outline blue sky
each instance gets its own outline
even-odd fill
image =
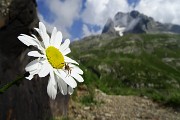
[[[41,21],[47,26],[48,31],[52,32],[51,31],[54,26],[56,26],[58,30],[60,30],[63,34],[65,38],[69,38],[72,40],[80,39],[86,36],[100,34],[108,18],[113,18],[113,17],[118,11],[125,12],[129,12],[134,9],[154,18],[158,21],[163,22],[168,22],[172,23],[179,24],[180,15],[176,11],[180,10],[179,6],[180,2],[179,0],[173,0],[175,1],[167,0],[37,0],[38,8],[38,12],[40,20]]]
[[[138,0],[128,0],[128,3],[131,4],[129,5],[136,4],[140,1]]]

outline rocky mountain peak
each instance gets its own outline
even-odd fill
[[[114,23],[112,19],[110,18],[109,18],[106,23],[102,32],[105,33],[109,31],[113,31],[114,29]]]
[[[133,16],[131,17],[136,18],[141,14],[137,11],[134,10],[130,12],[130,16]]]
[[[133,11],[127,13],[119,12],[115,15],[111,22],[111,24],[108,24],[106,23],[102,32],[103,33],[111,33],[116,34],[116,31],[113,29],[111,29],[118,26],[120,27],[124,27],[126,28],[124,32],[127,33],[180,33],[180,26],[168,23],[163,23],[165,24],[155,21],[153,18],[143,14],[138,11],[133,10]]]

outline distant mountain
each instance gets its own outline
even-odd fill
[[[164,24],[156,21],[151,17],[145,16],[147,15],[142,14],[137,11],[130,11],[132,12],[128,13],[119,12],[115,15],[113,19],[108,19],[108,20],[104,27],[102,31],[102,33],[107,33],[114,34],[117,32],[113,29],[115,26],[124,27],[126,28],[124,32],[127,33],[180,33],[180,26],[178,25],[168,23]]]

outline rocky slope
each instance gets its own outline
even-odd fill
[[[180,33],[180,27],[179,25],[169,24],[163,24],[154,20],[152,17],[149,17],[145,15],[140,13],[137,11],[131,11],[130,13],[126,13],[118,12],[111,21],[111,19],[110,18],[107,22],[102,31],[102,33],[111,33],[115,34],[115,30],[113,29],[115,25],[116,26],[124,27],[126,28],[125,31],[127,33]]]
[[[94,100],[97,102],[89,105],[85,105],[80,102],[74,101],[73,100],[70,102],[69,115],[68,120],[147,120],[180,120],[180,112],[173,109],[169,107],[165,107],[149,99],[140,97],[132,96],[111,95],[108,95],[99,90],[95,90],[95,96]],[[80,98],[82,97],[82,93],[79,97]]]
[[[106,93],[110,94],[125,95],[129,95],[146,96],[154,100],[159,101],[166,105],[180,106],[180,96],[179,92],[180,88],[180,35],[162,34],[126,34],[125,36],[121,37],[104,34],[105,35],[87,37],[83,40],[74,42],[71,47],[72,47],[72,57],[79,59],[79,62],[84,66],[80,66],[85,70],[84,78],[87,85],[101,90]]]

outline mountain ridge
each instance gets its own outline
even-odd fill
[[[152,33],[150,34],[164,33],[179,34],[180,32],[180,25],[173,24],[169,23],[164,23],[164,24],[154,20],[153,18],[143,14],[139,12],[134,10],[134,11],[129,12],[127,13],[119,12],[115,15],[113,19],[109,18],[104,27],[102,31],[102,33],[115,34],[116,34],[116,32],[113,28],[116,26],[124,27],[126,28],[124,32],[125,33]]]

